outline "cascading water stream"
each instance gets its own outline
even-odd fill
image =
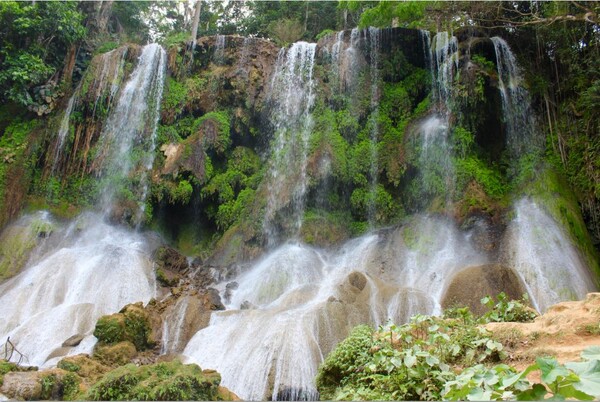
[[[543,149],[543,139],[537,129],[534,119],[534,114],[531,106],[529,94],[522,84],[523,79],[515,57],[507,43],[504,39],[497,37],[490,38],[495,46],[498,76],[498,85],[501,96],[503,116],[507,141],[507,146],[513,157],[517,158],[525,155],[534,153]]]
[[[474,264],[484,264],[488,259],[476,251],[467,233],[460,232],[451,221],[440,218],[422,216],[409,226],[400,228],[388,234],[371,234],[349,241],[338,250],[327,251],[300,244],[286,244],[270,252],[235,279],[237,286],[226,306],[226,311],[213,313],[209,326],[201,330],[190,340],[183,353],[202,367],[216,369],[222,374],[222,384],[244,399],[257,400],[271,399],[312,400],[316,398],[314,379],[319,364],[338,342],[342,340],[354,326],[363,323],[385,324],[389,318],[395,322],[406,322],[413,313],[431,314],[440,312],[445,282],[468,261]],[[221,283],[218,288],[224,293],[227,284]]]
[[[69,100],[62,119],[57,136],[56,145],[54,152],[54,156],[51,171],[51,177],[55,173],[58,163],[62,154],[63,148],[65,144],[65,140],[69,131],[69,124],[72,111],[78,97],[79,87],[78,87],[70,98]]]
[[[47,246],[33,251],[30,260],[19,275],[0,285],[0,340],[8,337],[27,358],[27,364],[45,366],[54,365],[61,356],[83,352],[90,353],[96,339],[92,334],[95,323],[101,315],[116,312],[126,304],[140,301],[147,302],[157,293],[149,247],[145,237],[128,229],[111,226],[99,214],[87,213],[81,215],[66,227],[50,221],[46,223],[51,229],[52,248]],[[123,88],[119,88],[120,94],[117,106],[110,114],[101,135],[100,146],[105,158],[104,172],[112,182],[107,184],[103,196],[104,213],[111,208],[117,194],[112,183],[125,179],[135,170],[142,178],[133,190],[143,205],[147,190],[145,179],[146,172],[151,168],[155,134],[165,72],[165,52],[160,46],[153,44],[143,48],[138,64]],[[62,347],[62,343],[71,335],[84,335],[84,339],[78,347]],[[132,161],[129,157],[134,144],[140,151],[138,160]]]
[[[110,111],[114,98],[121,86],[125,62],[125,57],[127,54],[127,47],[123,47],[103,54],[99,56],[99,63],[101,66],[100,74],[95,76],[91,85],[94,89],[95,99],[92,116],[96,115],[98,104],[104,97],[108,98],[107,110]]]
[[[166,53],[158,44],[150,44],[143,48],[137,65],[130,78],[121,91],[117,105],[109,116],[100,136],[100,152],[104,179],[108,178],[111,182],[106,184],[103,190],[102,205],[105,214],[109,214],[114,205],[118,190],[123,191],[128,188],[133,194],[138,206],[132,221],[139,225],[142,220],[148,188],[147,179],[147,172],[152,166],[154,155],[155,139],[166,68]],[[139,184],[132,188],[127,182],[130,174],[135,172],[140,175]],[[135,146],[136,153],[131,152]]]
[[[30,263],[18,276],[0,285],[0,339],[4,340],[8,337],[27,358],[27,364],[42,366],[55,365],[58,358],[67,354],[90,353],[96,340],[91,334],[97,319],[102,315],[118,311],[125,304],[140,301],[148,302],[155,294],[155,282],[152,272],[152,263],[143,236],[104,224],[100,216],[91,214],[81,216],[67,227],[61,228],[49,222],[56,229],[51,236],[58,240],[58,245]],[[62,343],[71,336],[79,334],[86,336],[81,344],[73,348],[63,348]]]
[[[533,305],[538,311],[543,312],[552,305],[564,300],[583,299],[588,292],[594,291],[593,281],[588,270],[579,253],[563,229],[535,201],[525,198],[515,203],[514,208],[516,216],[509,226],[506,248],[506,259],[519,275],[529,294]]]
[[[303,42],[294,43],[288,50],[282,48],[279,53],[277,63],[271,84],[271,98],[274,103],[274,108],[271,119],[274,128],[273,155],[270,169],[269,192],[263,226],[270,245],[276,244],[281,235],[296,235],[302,224],[307,184],[307,163],[308,145],[313,123],[311,113],[314,100],[314,90],[313,73],[316,45]]]
[[[217,35],[215,41],[215,49],[213,55],[213,59],[215,63],[219,64],[223,64],[225,61],[225,53],[226,37],[223,35]]]
[[[434,103],[433,111],[422,120],[416,131],[418,135],[416,149],[418,153],[420,171],[418,184],[420,197],[421,208],[426,208],[435,198],[440,197],[448,203],[454,189],[455,177],[452,148],[449,138],[450,127],[449,116],[449,110],[452,100],[452,90],[454,78],[458,68],[458,52],[457,39],[446,32],[440,32],[433,37],[429,48],[429,35],[421,34],[422,42],[426,45],[424,53],[430,55],[426,58],[430,63],[432,82],[432,99]]]
[[[371,27],[368,29],[369,39],[369,47],[370,61],[369,65],[370,71],[371,87],[370,146],[370,166],[369,201],[367,209],[367,216],[370,227],[374,226],[376,218],[376,202],[378,178],[379,169],[378,162],[378,152],[377,148],[379,133],[378,119],[379,115],[379,59],[381,35],[381,30]]]

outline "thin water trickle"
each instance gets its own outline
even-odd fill
[[[288,50],[284,49],[280,50],[272,80],[270,97],[274,104],[271,120],[274,130],[274,138],[272,148],[272,158],[270,167],[269,192],[263,225],[264,231],[271,245],[275,244],[284,236],[296,236],[303,222],[306,191],[308,183],[307,170],[308,145],[313,124],[311,110],[314,103],[314,93],[313,70],[315,58],[316,44],[299,42],[292,45]]]
[[[369,200],[367,210],[367,216],[370,227],[375,225],[377,210],[376,203],[379,167],[378,164],[378,151],[377,146],[379,138],[379,91],[379,59],[381,36],[381,30],[371,27],[368,29],[370,64],[369,62],[371,85],[370,146],[369,147],[370,152],[369,193]]]
[[[62,119],[57,136],[56,144],[54,152],[54,156],[51,171],[51,177],[56,171],[56,169],[61,157],[67,135],[69,132],[70,125],[69,124],[72,111],[78,97],[79,87],[78,87],[70,98],[69,100]]]
[[[223,35],[217,35],[215,41],[215,48],[213,56],[213,59],[216,64],[224,64],[225,62],[225,53],[226,37]]]
[[[160,106],[166,69],[166,54],[163,48],[156,44],[150,44],[143,48],[137,66],[121,91],[117,105],[110,114],[100,136],[98,160],[102,162],[104,178],[112,182],[105,185],[103,190],[102,207],[105,214],[110,213],[118,196],[120,191],[131,191],[138,206],[132,221],[137,224],[142,221],[148,187],[147,174],[153,163],[156,131],[158,124]],[[140,176],[135,180],[139,183],[134,186],[126,183],[129,175],[134,172]],[[131,152],[135,147],[136,153]]]
[[[535,153],[543,148],[543,139],[536,127],[533,110],[532,110],[528,91],[522,85],[523,79],[515,57],[506,41],[498,37],[491,38],[495,48],[498,76],[498,85],[501,96],[503,117],[507,142],[507,146],[513,157],[520,157],[528,153]]]
[[[551,216],[533,200],[524,198],[515,203],[514,208],[516,216],[509,226],[505,249],[505,257],[524,283],[534,306],[538,311],[543,312],[552,305],[565,300],[583,299],[587,292],[594,291],[593,281],[581,256],[567,234]]]

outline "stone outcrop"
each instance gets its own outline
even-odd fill
[[[442,302],[442,308],[448,308],[453,307],[458,305],[467,306],[476,314],[480,315],[486,312],[487,308],[481,304],[480,300],[485,297],[491,295],[493,296],[503,292],[512,300],[517,300],[521,298],[526,291],[519,278],[510,267],[497,264],[489,264],[480,266],[468,267],[460,271],[452,278],[447,287]]]

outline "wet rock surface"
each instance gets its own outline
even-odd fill
[[[484,296],[494,296],[503,292],[512,300],[517,300],[521,298],[526,291],[520,280],[513,270],[509,267],[497,264],[484,265],[465,268],[456,274],[451,280],[442,299],[442,307],[447,308],[457,306],[468,306],[475,314],[484,314],[488,310],[480,301]]]

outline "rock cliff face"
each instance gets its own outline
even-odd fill
[[[358,29],[329,35],[316,44],[300,42],[281,50],[267,40],[229,36],[203,37],[192,47],[124,46],[95,57],[61,113],[46,128],[13,126],[13,132],[36,132],[36,143],[24,145],[14,157],[15,167],[34,166],[16,200],[29,194],[33,205],[65,214],[96,208],[101,214],[82,215],[69,226],[60,222],[34,231],[32,222],[11,226],[1,238],[16,234],[14,243],[0,246],[0,275],[14,276],[22,265],[54,278],[47,285],[61,294],[74,289],[68,303],[42,297],[50,293],[37,286],[36,308],[68,308],[75,317],[84,317],[70,339],[59,339],[53,351],[35,348],[41,363],[87,347],[96,373],[127,363],[157,364],[160,355],[188,354],[205,367],[218,367],[226,385],[239,387],[245,398],[314,396],[314,375],[322,358],[358,323],[404,322],[417,313],[434,314],[455,303],[478,307],[480,297],[503,290],[513,298],[529,292],[536,308],[543,311],[558,301],[581,297],[595,289],[594,255],[576,203],[549,164],[521,153],[523,143],[538,147],[534,119],[520,119],[532,111],[522,76],[508,45],[502,39],[401,29]],[[24,299],[30,282],[18,276],[6,288]],[[85,281],[66,280],[68,271],[93,283],[93,292],[75,287]],[[32,320],[19,331],[32,338],[37,323]],[[117,307],[102,289],[109,289],[122,300]],[[13,308],[10,321],[20,326],[21,312]],[[95,296],[80,311],[82,294]],[[135,281],[110,280],[130,272]],[[290,364],[300,352],[307,357],[299,365]],[[102,341],[91,351],[92,331]],[[134,375],[152,377],[154,372],[143,369]],[[160,236],[138,231],[144,227],[158,231]],[[125,304],[141,300],[148,305],[130,305],[116,313]],[[112,268],[105,276],[96,266]],[[102,300],[103,313],[93,314]],[[217,378],[205,372],[214,386]]]

